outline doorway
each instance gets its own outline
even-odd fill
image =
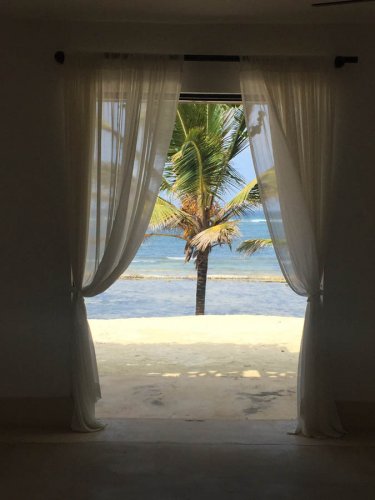
[[[194,317],[195,303],[196,271],[193,257],[186,264],[186,239],[181,226],[153,229],[155,234],[145,240],[132,263],[120,280],[105,293],[86,301],[96,349],[104,399],[97,404],[97,416],[105,418],[170,418],[200,420],[213,419],[295,419],[297,366],[305,305],[305,301],[293,293],[283,280],[272,246],[266,246],[249,258],[237,252],[226,243],[217,244],[210,250],[206,291],[206,315]],[[269,235],[263,212],[259,204],[234,215],[238,228],[237,246],[245,241],[268,239]],[[248,144],[233,159],[233,177],[242,178],[245,187],[254,177]],[[229,204],[236,195],[236,186],[231,185],[217,203]],[[175,191],[167,202],[177,202]],[[165,185],[161,193],[166,200]],[[206,102],[201,106],[215,106]],[[180,199],[179,209],[184,208]]]

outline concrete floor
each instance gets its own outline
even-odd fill
[[[198,421],[138,420],[112,420],[103,432],[87,435],[82,434],[14,431],[5,433],[0,437],[0,499],[5,500],[86,500],[149,499],[153,500],[248,499],[255,500],[272,499],[279,500],[340,499],[373,500],[375,496],[375,439],[364,436],[339,440],[310,440],[287,434],[295,425],[289,421],[259,421],[255,422],[223,421]]]

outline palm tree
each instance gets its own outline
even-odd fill
[[[160,236],[180,238],[185,241],[185,262],[195,259],[197,274],[196,301],[196,315],[204,314],[207,276],[209,255],[214,246],[231,245],[234,239],[239,236],[239,218],[260,204],[259,190],[256,180],[247,183],[233,166],[231,161],[248,145],[248,136],[242,106],[222,104],[197,104],[185,103],[178,106],[176,122],[170,146],[161,189],[150,222],[150,232],[145,237]],[[233,188],[239,191],[228,203],[223,200]],[[263,245],[259,240],[253,240],[253,252]],[[249,133],[259,133],[259,127],[255,127]],[[165,234],[159,230],[169,230]]]

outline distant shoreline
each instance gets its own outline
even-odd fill
[[[258,276],[236,275],[208,275],[207,279],[214,281],[235,281],[258,282],[263,282],[286,283],[285,279],[281,276]],[[120,276],[120,280],[196,280],[196,275],[187,275],[183,276],[173,275],[150,275],[124,274]]]

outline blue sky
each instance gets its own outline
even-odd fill
[[[250,150],[249,146],[245,149],[237,156],[232,160],[232,164],[236,169],[244,178],[247,183],[251,181],[256,177],[251,156]],[[228,201],[236,194],[234,190],[225,197],[226,201]]]
[[[251,156],[249,146],[241,152],[238,156],[234,158],[233,163],[235,167],[242,175],[246,179],[247,183],[255,178],[255,173]]]

